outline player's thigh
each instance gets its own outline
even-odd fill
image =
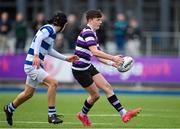
[[[24,69],[26,74],[27,74],[26,83],[27,84],[32,87],[35,88],[37,88],[38,84],[43,82],[44,79],[48,76],[50,75],[44,70],[44,69],[40,67],[41,68],[37,69],[34,67],[29,65],[25,65]]]
[[[97,87],[103,90],[107,91],[108,90],[112,90],[112,88],[110,84],[108,82],[103,76],[101,73],[99,73],[95,75],[94,74],[93,79]]]
[[[34,93],[36,89],[30,85],[26,84],[25,86],[25,90],[24,91],[27,96],[32,96]]]
[[[49,87],[50,86],[57,86],[58,84],[57,80],[55,80],[52,76],[48,75],[43,81],[43,85],[44,84]]]

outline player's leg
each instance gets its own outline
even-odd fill
[[[16,108],[23,103],[32,97],[34,93],[35,90],[36,89],[31,86],[27,84],[25,86],[25,90],[18,95],[13,102],[13,104]]]
[[[93,75],[93,79],[98,88],[102,89],[105,93],[108,99],[108,100],[111,104],[120,114],[123,121],[123,122],[127,122],[132,118],[138,114],[136,113],[139,113],[141,109],[139,108],[127,111],[125,109],[120,102],[114,92],[111,86],[102,75],[100,72],[98,75],[97,73],[94,77]]]
[[[82,108],[81,113],[82,116],[87,115],[90,110],[95,102],[99,99],[100,95],[99,96],[99,92],[95,84],[93,83],[91,86],[84,88],[88,91],[89,95],[87,99],[86,99]]]
[[[105,93],[108,99],[108,100],[112,105],[121,115],[121,116],[125,115],[126,111],[123,107],[122,105],[115,94],[111,86],[105,79],[100,72],[98,75],[97,73],[94,77],[93,75],[93,79],[98,88],[102,89]]]
[[[14,100],[13,102],[9,103],[9,104],[4,106],[4,110],[6,115],[6,119],[9,125],[13,125],[13,121],[12,119],[13,113],[17,107],[26,101],[33,96],[33,94],[35,90],[36,89],[30,86],[31,85],[26,84],[25,87],[24,91],[19,94]]]
[[[100,97],[99,92],[94,82],[93,84],[85,88],[88,92],[89,94],[88,98],[86,99],[83,106],[81,111],[78,113],[77,114],[78,119],[81,121],[84,126],[91,126],[91,123],[87,115],[90,110],[93,106],[93,105],[99,98]]]
[[[48,76],[43,80],[43,84],[44,84],[49,87],[48,88],[47,94],[48,96],[48,121],[49,123],[58,124],[63,122],[64,121],[60,119],[56,113],[56,103],[55,105],[56,101],[56,91],[58,83],[53,77],[49,76]]]
[[[91,123],[88,118],[87,115],[90,110],[95,102],[99,99],[99,93],[98,89],[93,81],[92,76],[93,75],[98,73],[99,72],[94,70],[93,66],[91,66],[88,70],[82,71],[72,70],[73,75],[78,82],[79,82],[82,87],[88,91],[89,95],[89,96],[85,101],[81,111],[78,113],[77,114],[78,119],[82,122],[84,126],[91,126]]]

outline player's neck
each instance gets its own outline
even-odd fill
[[[61,28],[62,27],[56,26],[54,26],[56,32],[59,32]]]
[[[94,31],[96,31],[94,27],[93,28],[93,24],[92,26],[89,22],[87,25],[88,26]]]

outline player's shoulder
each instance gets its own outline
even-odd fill
[[[86,26],[82,29],[85,31],[92,31],[93,33],[93,30],[88,26]]]
[[[87,27],[84,27],[82,31],[82,35],[90,35],[88,34],[93,35],[94,35],[94,32],[89,26],[85,26]]]
[[[50,35],[54,33],[55,33],[55,29],[54,29],[53,25],[49,24],[46,24],[44,25],[38,30],[48,32],[50,33]]]

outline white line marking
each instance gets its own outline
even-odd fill
[[[168,116],[166,115],[157,116],[156,113],[152,114],[145,113],[141,113],[137,115],[139,116],[137,117],[154,117],[155,116],[161,118],[180,118],[180,116],[178,115],[169,115],[168,113]],[[121,116],[117,113],[118,114],[90,114],[87,116],[94,117],[119,117]],[[68,116],[74,116],[75,118],[75,114],[63,114],[61,115]],[[32,114],[36,114],[32,112],[33,113],[26,112],[22,112],[25,113]],[[38,113],[38,115],[42,115],[40,114],[44,115],[44,113]],[[0,112],[0,114],[4,114],[4,112]]]
[[[42,121],[15,121],[15,123],[24,124],[50,124],[48,122]],[[76,125],[83,125],[79,122],[63,122],[63,124]],[[93,123],[93,125],[114,125],[111,123]],[[7,123],[7,121],[0,121],[0,123]]]

